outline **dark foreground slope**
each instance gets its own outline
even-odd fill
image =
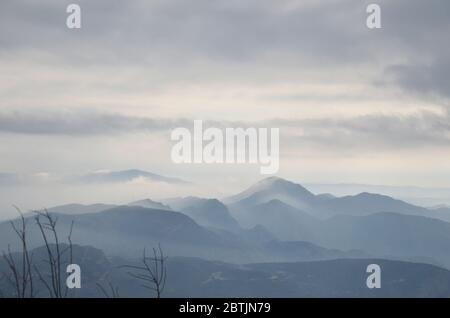
[[[450,297],[450,271],[432,265],[417,263],[376,259],[343,259],[308,262],[278,263],[263,263],[239,265],[203,260],[198,258],[168,257],[167,262],[167,284],[163,293],[163,297],[370,297]],[[142,287],[142,283],[129,275],[134,269],[121,267],[125,265],[139,265],[139,259],[109,258],[100,250],[90,247],[76,245],[74,249],[74,262],[80,265],[82,273],[82,288],[69,292],[69,297],[104,297],[99,285],[108,291],[112,285],[121,297],[155,297],[154,293]],[[367,275],[366,267],[373,262],[381,266],[381,289],[367,289],[366,284]],[[48,274],[45,258],[45,249],[39,247],[33,251],[36,266],[46,278]],[[4,297],[14,297],[14,289],[6,280],[2,280],[0,291]],[[35,285],[39,297],[48,297],[46,290],[38,281]],[[0,272],[6,275],[10,274],[4,260],[0,258]],[[20,254],[15,254],[15,259],[20,267]],[[67,261],[67,256],[62,260],[65,267]]]
[[[167,296],[182,297],[190,296],[203,297],[351,297],[450,297],[450,272],[435,266],[425,264],[384,260],[364,259],[345,259],[311,262],[251,264],[242,266],[188,259],[173,259],[169,264],[168,270],[173,273],[167,289]],[[367,273],[366,266],[373,263],[380,265],[382,270],[380,289],[368,289],[366,285]]]

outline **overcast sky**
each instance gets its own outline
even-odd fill
[[[190,126],[194,118],[225,126],[280,127],[280,176],[300,182],[352,182],[372,184],[450,187],[450,40],[450,2],[445,0],[362,1],[358,0],[299,1],[287,0],[161,0],[155,1],[81,0],[77,1],[43,0],[39,1],[1,0],[0,6],[0,172],[47,177],[106,169],[113,170],[138,168],[166,175],[181,177],[202,185],[197,191],[203,195],[225,194],[239,186],[244,187],[261,178],[258,166],[204,166],[174,165],[170,160],[170,130],[176,126]],[[78,3],[82,10],[82,29],[70,31],[66,26],[66,8],[69,3]],[[374,30],[366,28],[366,6],[372,2],[379,3],[382,11],[382,28]]]

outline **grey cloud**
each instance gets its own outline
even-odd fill
[[[186,121],[180,120],[156,119],[149,118],[128,116],[120,114],[116,114],[95,112],[80,112],[52,112],[26,113],[22,112],[0,113],[0,131],[10,133],[33,134],[56,135],[98,135],[140,131],[161,131],[181,125],[185,125]]]
[[[270,121],[268,125],[294,129],[294,131],[288,132],[285,137],[291,146],[298,146],[302,145],[317,146],[323,149],[345,151],[345,149],[352,151],[359,149],[364,149],[374,151],[378,149],[386,150],[411,149],[420,149],[434,147],[450,147],[450,117],[448,113],[443,115],[423,111],[414,115],[385,115],[381,114],[369,115],[347,118],[333,118],[290,120],[279,119]]]
[[[385,49],[390,50],[396,49],[394,41],[405,42],[405,46],[414,45],[421,49],[421,45],[431,35],[426,31],[435,30],[436,17],[443,17],[442,11],[449,6],[444,2],[435,0],[425,4],[421,1],[397,1],[397,5],[389,1],[380,1],[386,16],[386,31],[370,32],[365,25],[367,3],[355,0],[317,1],[304,6],[300,1],[276,1],[262,0],[236,1],[207,0],[187,1],[180,0],[160,1],[94,1],[82,0],[78,1],[83,11],[83,28],[75,32],[68,31],[65,26],[65,7],[67,3],[63,1],[44,1],[31,5],[27,1],[5,0],[0,15],[2,46],[10,49],[33,48],[63,56],[72,61],[80,59],[86,62],[91,59],[98,63],[109,61],[122,61],[146,63],[169,61],[177,63],[179,58],[184,63],[199,59],[214,59],[249,60],[272,53],[289,54],[291,63],[296,58],[307,58],[321,64],[325,62],[344,63],[370,60]],[[406,7],[415,12],[424,12],[424,22],[411,21],[403,15]],[[84,49],[90,50],[87,55]],[[414,38],[416,42],[407,40]],[[273,60],[275,64],[282,62]],[[417,32],[422,27],[422,32]]]
[[[340,149],[371,148],[378,147],[386,149],[437,147],[450,146],[450,117],[449,113],[440,114],[424,111],[411,115],[375,114],[345,118],[289,119],[274,119],[260,122],[242,121],[228,121],[204,120],[204,127],[217,127],[223,129],[227,127],[277,127],[281,129],[281,136],[294,146],[304,144],[334,149]],[[177,127],[193,128],[193,119],[181,118],[171,120],[129,116],[120,114],[85,112],[57,113],[53,112],[36,114],[15,112],[10,114],[0,113],[0,131],[8,133],[81,136],[122,134],[145,131],[156,132],[165,132]]]
[[[122,134],[145,131],[154,132],[163,132],[168,131],[177,127],[185,127],[189,129],[193,127],[193,119],[185,118],[176,118],[172,119],[162,118],[153,118],[127,115],[118,113],[110,113],[85,110],[86,111],[70,111],[62,112],[52,111],[22,112],[18,111],[12,112],[0,112],[0,133],[11,133],[37,135],[89,136],[98,135],[107,135]],[[223,129],[237,125],[240,127],[249,127],[249,122],[238,122],[222,121],[203,119],[205,127],[217,127]]]
[[[431,98],[435,101],[445,104],[450,96],[450,42],[446,40],[450,31],[450,21],[448,17],[450,13],[450,2],[443,0],[423,1],[417,0],[403,1],[389,1],[383,11],[383,32],[386,36],[383,41],[376,41],[377,45],[386,45],[385,52],[392,52],[393,61],[401,59],[401,63],[392,62],[387,59],[384,63],[384,69],[380,73],[379,82],[383,84],[383,88],[388,88],[389,86],[398,87],[408,94],[416,97]],[[395,43],[395,50],[391,45]]]
[[[358,11],[349,1],[333,1],[325,5],[321,3],[282,11],[281,9],[294,1],[232,1],[210,0],[186,1],[177,0],[165,1],[94,1],[80,0],[83,16],[83,28],[75,33],[65,29],[65,2],[45,1],[31,5],[15,0],[5,0],[0,15],[2,46],[11,49],[32,48],[63,55],[72,60],[79,59],[86,61],[93,59],[98,62],[121,60],[132,61],[139,57],[139,62],[151,62],[155,58],[160,62],[167,58],[176,63],[178,58],[184,61],[201,58],[247,60],[272,52],[281,51],[303,56],[318,57],[325,59],[355,59],[369,52],[362,43],[354,42],[356,33],[353,29],[362,30],[364,18],[364,7],[360,6]],[[88,49],[90,54],[84,54],[82,49]]]
[[[303,102],[317,101],[336,102],[357,102],[363,100],[375,99],[376,98],[380,99],[380,97],[375,96],[368,94],[362,94],[353,93],[349,93],[335,94],[330,94],[326,95],[322,94],[276,94],[261,96],[259,98],[262,102],[267,100],[272,101],[280,101]]]
[[[420,96],[438,99],[442,97],[446,99],[450,99],[450,60],[438,60],[428,65],[423,64],[407,65],[394,65],[386,69],[386,75],[388,79],[404,90]]]
[[[248,67],[249,77],[258,69],[265,68],[272,69],[273,80],[280,80],[280,71],[292,72],[297,65],[299,70],[306,67],[311,67],[327,76],[334,76],[332,67],[347,67],[370,63],[378,70],[378,80],[383,80],[387,70],[401,58],[405,64],[391,83],[420,92],[424,90],[420,80],[415,83],[408,83],[409,73],[421,73],[432,78],[424,80],[426,86],[435,85],[439,80],[450,82],[446,72],[437,73],[442,67],[449,64],[450,44],[445,40],[450,30],[450,2],[443,0],[399,0],[395,1],[381,0],[383,28],[379,30],[368,30],[365,25],[366,16],[365,7],[373,1],[347,0],[328,1],[260,0],[201,0],[191,1],[181,0],[127,1],[111,0],[96,1],[82,0],[78,1],[82,8],[83,29],[73,32],[65,27],[67,1],[42,0],[37,3],[21,0],[2,0],[0,14],[0,46],[4,54],[26,53],[30,49],[50,55],[54,60],[73,65],[134,65],[152,72],[152,77],[160,81],[166,77],[172,81],[202,79],[206,81],[223,76],[236,76],[225,71],[227,63],[239,63]],[[207,70],[199,70],[197,63],[209,63]],[[448,96],[448,90],[437,88],[436,93]],[[414,65],[432,65],[417,70]],[[246,76],[244,69],[239,72],[239,77]],[[372,78],[360,78],[371,83]]]

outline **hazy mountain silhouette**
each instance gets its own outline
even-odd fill
[[[179,211],[184,209],[187,207],[194,206],[201,202],[202,202],[208,199],[193,196],[190,196],[186,197],[179,197],[163,199],[162,198],[161,202],[169,206],[174,210],[179,210]]]
[[[227,207],[223,203],[216,199],[208,199],[193,197],[187,197],[185,198],[175,198],[164,200],[163,201],[173,209],[181,212],[189,216],[199,224],[203,226],[234,231],[240,230],[240,227],[238,223],[231,215]]]
[[[80,177],[78,179],[79,182],[88,183],[117,183],[128,182],[134,180],[138,178],[143,178],[152,181],[164,182],[166,183],[173,184],[188,183],[183,180],[178,178],[168,177],[157,174],[154,173],[136,169],[129,169],[131,170],[115,171],[102,171],[90,173]]]
[[[115,205],[97,203],[99,204],[93,204],[87,205],[79,204],[73,203],[75,204],[69,204],[57,206],[50,208],[46,209],[50,212],[65,214],[70,215],[76,214],[95,213],[103,211],[115,207]]]
[[[224,199],[229,206],[235,217],[240,211],[248,209],[256,205],[268,202],[275,199],[322,219],[341,214],[352,215],[367,215],[380,212],[392,212],[411,215],[420,215],[440,219],[446,221],[450,220],[450,209],[434,210],[421,207],[383,195],[368,193],[361,193],[353,196],[335,197],[328,194],[323,194],[315,195],[300,185],[277,177],[269,177],[258,182],[246,190],[238,194]]]
[[[245,209],[237,209],[232,210],[235,218],[245,227],[252,227],[258,225],[262,225],[272,233],[280,240],[309,240],[314,237],[314,233],[318,225],[319,220],[307,213],[293,207],[277,199],[273,199],[268,202],[249,206]]]
[[[299,240],[308,241],[324,247],[345,250],[359,249],[373,255],[393,258],[414,259],[419,258],[432,263],[450,265],[450,224],[437,218],[441,214],[441,219],[447,213],[446,209],[433,211],[382,195],[363,193],[358,195],[339,198],[328,196],[316,196],[300,186],[279,178],[272,177],[263,180],[241,193],[226,200],[234,217],[244,226],[262,225],[279,240],[297,241]],[[288,203],[304,206],[305,211]]]
[[[152,246],[160,242],[165,244],[169,252],[175,255],[214,256],[214,250],[223,257],[227,249],[232,249],[236,257],[243,256],[239,253],[242,243],[238,238],[228,235],[220,235],[201,226],[184,214],[172,211],[151,209],[134,206],[120,206],[97,213],[74,215],[54,214],[58,221],[58,229],[62,237],[66,237],[73,219],[75,223],[75,228],[73,232],[73,241],[85,245],[91,245],[100,248],[113,255],[132,255],[146,246]],[[14,244],[17,240],[9,222],[1,222],[0,227],[0,250],[5,250],[8,243]],[[35,247],[41,241],[39,232],[34,220],[30,217],[29,224],[29,235],[30,245]]]
[[[325,208],[331,211],[335,214],[341,214],[362,215],[371,214],[379,212],[392,212],[415,215],[424,215],[431,214],[427,209],[409,204],[403,201],[394,199],[388,196],[369,193],[362,193],[352,196],[347,196],[336,198],[331,198],[327,200],[322,200],[317,202],[318,208]]]
[[[241,206],[247,207],[268,202],[274,200],[278,200],[299,209],[305,209],[317,201],[316,196],[300,185],[277,177],[269,177],[258,182],[246,190],[236,195],[224,199],[224,202],[230,205]]]
[[[378,213],[365,216],[358,216],[340,215],[321,222],[320,231],[319,239],[313,241],[328,247],[333,247],[341,249],[361,249],[373,255],[377,255],[403,257],[421,256],[436,260],[438,262],[450,267],[450,223],[435,219],[420,216],[392,213]]]
[[[142,207],[147,208],[162,210],[172,210],[170,207],[159,202],[154,201],[150,199],[142,199],[144,200],[140,200],[129,203],[128,205],[133,206],[138,206]]]
[[[448,207],[438,207],[436,208],[431,208],[429,209],[431,213],[429,214],[436,218],[449,222],[450,222],[450,208]]]
[[[323,195],[319,198],[299,185],[279,178],[267,178],[230,200],[230,211],[219,200],[190,197],[162,200],[164,204],[179,212],[130,206],[121,206],[96,213],[77,215],[81,210],[93,208],[74,205],[74,215],[60,215],[59,219],[62,229],[68,229],[73,218],[77,225],[75,233],[82,244],[91,244],[113,254],[129,254],[147,245],[163,242],[173,255],[193,256],[237,262],[259,261],[273,259],[273,255],[263,245],[270,241],[306,241],[326,249],[351,250],[360,250],[372,256],[406,259],[418,259],[450,267],[450,224],[436,219],[408,214],[422,211],[426,214],[431,211],[389,197],[369,194],[338,198]],[[7,242],[14,242],[14,235],[8,223],[0,223],[0,244],[5,249]],[[285,201],[305,206],[305,211],[291,205]],[[35,230],[30,236],[37,240],[40,234]],[[323,215],[329,210],[335,209],[328,218]],[[292,258],[303,261],[300,253]],[[141,205],[150,202],[153,206],[153,201],[141,201]],[[287,254],[283,258],[293,259]]]
[[[149,209],[135,206],[120,206],[97,213],[65,215],[57,213],[53,214],[58,221],[58,232],[65,239],[73,220],[76,224],[73,233],[73,241],[85,245],[92,245],[102,249],[110,255],[128,256],[137,254],[145,247],[150,247],[160,243],[164,245],[167,253],[171,255],[202,257],[208,259],[219,259],[238,263],[259,261],[280,260],[311,260],[300,253],[278,252],[276,257],[273,256],[271,250],[267,248],[267,242],[277,240],[267,229],[259,225],[249,229],[243,229],[239,227],[233,231],[208,228],[200,225],[186,215],[175,211]],[[16,235],[12,229],[9,222],[2,222],[0,226],[0,249],[6,249],[10,243],[13,249],[18,249]],[[39,232],[32,217],[27,219],[28,225],[28,235],[30,247],[35,247],[43,243]],[[334,251],[329,255],[323,255],[322,259],[328,259],[336,255]]]

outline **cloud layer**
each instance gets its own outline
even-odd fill
[[[82,30],[67,30],[65,23],[67,2],[52,0],[33,2],[22,0],[2,0],[0,6],[0,156],[0,171],[28,174],[57,170],[62,174],[101,169],[122,170],[138,167],[151,171],[175,171],[187,179],[220,180],[237,175],[238,183],[250,169],[175,167],[170,161],[170,129],[177,127],[191,127],[193,119],[202,119],[209,125],[220,127],[279,127],[281,131],[282,172],[321,181],[415,183],[427,182],[448,185],[450,169],[444,157],[449,156],[450,42],[446,40],[450,31],[450,2],[445,0],[380,0],[383,27],[378,31],[366,28],[366,6],[373,1],[347,0],[247,0],[155,0],[151,1],[79,0],[82,11]],[[7,174],[0,177],[11,182],[13,177]]]
[[[282,137],[290,142],[293,147],[297,141],[300,145],[318,146],[322,148],[349,148],[353,149],[375,147],[384,149],[441,147],[450,145],[450,119],[449,112],[441,113],[422,111],[410,115],[394,114],[372,114],[361,116],[342,118],[273,119],[259,122],[251,121],[205,121],[205,127],[233,128],[240,127],[273,127],[280,128]],[[0,113],[0,131],[10,133],[24,134],[86,137],[100,135],[117,135],[141,132],[158,132],[169,141],[171,129],[178,127],[193,129],[193,119],[183,119],[173,120],[141,117],[83,111],[85,112],[60,113],[56,112],[48,113]]]
[[[155,119],[142,117],[130,116],[113,113],[103,113],[88,111],[79,111],[75,112],[6,112],[0,113],[0,131],[11,133],[46,135],[79,135],[83,136],[117,134],[130,133],[138,131],[157,131],[166,130],[186,123],[186,121],[179,120]]]

